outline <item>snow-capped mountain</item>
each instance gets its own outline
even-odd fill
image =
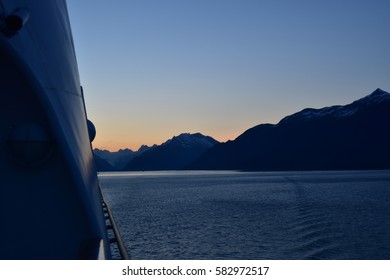
[[[378,88],[373,93],[350,104],[342,106],[333,106],[320,109],[306,109],[284,118],[277,125],[267,124],[259,125],[248,130],[234,140],[214,146],[188,167],[192,169],[236,169],[259,170],[317,170],[340,169],[375,169],[390,168],[390,94]]]
[[[178,136],[174,136],[173,138],[168,140],[160,146],[175,145],[177,145],[182,147],[183,148],[191,148],[195,146],[202,146],[208,148],[209,148],[215,145],[215,144],[219,142],[209,136],[205,136],[200,133],[196,133],[192,134],[188,133],[183,133]]]
[[[184,133],[176,136],[162,144],[146,151],[141,155],[133,158],[124,170],[175,170],[182,169],[197,158],[204,152],[219,142],[211,137],[203,135],[199,133],[192,134]]]
[[[302,121],[306,121],[318,118],[330,118],[339,119],[343,118],[348,117],[354,114],[359,110],[366,107],[388,101],[390,100],[390,94],[378,88],[373,92],[369,95],[344,106],[339,105],[317,109],[308,108],[301,111],[292,115],[286,117],[280,121],[280,124],[284,124],[284,123],[298,120]]]

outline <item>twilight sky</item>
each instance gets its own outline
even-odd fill
[[[160,144],[175,135],[185,132],[200,132],[222,141],[233,139],[249,128],[261,123],[276,123],[283,117],[307,107],[318,108],[338,104],[345,104],[371,93],[378,87],[390,92],[390,0],[143,0],[67,0],[81,79],[84,90],[89,118],[96,124],[97,135],[93,146],[114,151],[120,148],[138,149],[141,144]]]

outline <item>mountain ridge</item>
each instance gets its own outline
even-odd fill
[[[182,133],[169,139],[160,145],[154,145],[152,146],[142,145],[136,152],[129,149],[121,149],[115,152],[111,152],[106,150],[94,149],[95,160],[98,171],[119,171],[134,170],[138,171],[151,170],[173,170],[182,169],[202,153],[206,150],[219,142],[211,137],[210,136],[206,136],[198,132],[199,133]]]
[[[196,133],[184,133],[174,136],[160,145],[149,146],[143,145],[135,152],[129,149],[123,149],[112,153],[108,151],[95,149],[96,161],[98,166],[108,171],[117,170],[171,170],[192,169],[219,170],[223,169],[234,170],[329,170],[352,169],[377,169],[390,168],[390,103],[390,94],[379,88],[370,94],[345,105],[335,105],[317,109],[307,108],[283,118],[276,124],[259,124],[245,131],[235,139],[220,143],[211,137]]]
[[[121,149],[115,152],[111,152],[107,150],[102,150],[97,148],[93,149],[93,153],[95,158],[95,162],[97,162],[97,167],[98,171],[120,171],[124,169],[131,160],[148,150],[154,148],[154,146],[150,147],[146,145],[143,145],[136,151],[127,148]]]
[[[158,146],[145,152],[140,156],[133,159],[125,168],[125,170],[133,171],[156,170],[179,170],[184,168],[198,157],[205,151],[219,142],[211,137],[198,133],[191,134],[189,133],[182,133],[181,135],[175,136]]]
[[[217,145],[209,150],[193,163],[189,165],[186,169],[227,169],[250,170],[305,170],[362,169],[390,168],[390,153],[387,143],[390,143],[390,94],[378,88],[369,95],[346,105],[338,105],[317,109],[307,108],[284,118],[278,124],[261,124],[248,129],[234,140]]]

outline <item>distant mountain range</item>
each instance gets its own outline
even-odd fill
[[[135,158],[126,166],[125,170],[141,171],[144,170],[175,170],[182,169],[191,163],[195,160],[208,149],[219,143],[219,142],[209,136],[205,136],[199,133],[194,134],[182,134],[169,140],[158,146],[143,153],[142,155]]]
[[[143,144],[137,151],[133,151],[129,149],[122,149],[115,152],[111,152],[107,150],[94,149],[93,151],[98,171],[116,171],[123,170],[129,163],[132,160],[136,157],[139,156],[146,151],[150,149],[155,147],[156,145],[150,147]]]
[[[283,119],[277,124],[264,124],[256,126],[246,131],[233,141],[229,141],[215,146],[207,151],[186,168],[194,169],[265,170],[330,170],[353,169],[379,169],[390,168],[390,94],[379,88],[369,95],[350,104],[343,106],[335,106],[318,109],[305,109]]]
[[[192,134],[184,133],[171,139],[160,145],[154,145],[150,147],[144,145],[136,152],[128,149],[111,152],[104,150],[94,149],[95,160],[99,171],[124,171],[165,170],[176,170],[183,169],[197,158],[208,149],[220,143],[211,137],[203,135],[199,133]]]
[[[390,93],[378,89],[369,95],[345,106],[333,106],[320,109],[306,109],[284,118],[277,124],[262,124],[249,129],[232,141],[221,143],[210,137],[199,133],[193,134],[184,133],[169,140],[159,146],[155,145],[151,147],[143,146],[136,152],[127,149],[112,153],[108,151],[94,150],[97,167],[100,171],[123,170],[168,170],[191,169],[216,170],[331,170],[354,169],[381,169],[390,168]]]

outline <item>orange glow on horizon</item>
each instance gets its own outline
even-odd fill
[[[158,137],[151,139],[133,139],[129,138],[118,140],[112,140],[115,138],[107,139],[100,139],[97,137],[93,143],[93,148],[97,148],[101,150],[107,150],[111,152],[115,152],[121,149],[130,149],[133,151],[137,151],[142,145],[146,145],[150,146],[155,145],[160,145],[170,139],[174,136],[178,136],[180,133],[178,134],[167,137],[169,138]],[[220,142],[226,142],[229,140],[234,140],[239,134],[235,135],[227,134],[222,134],[215,136],[200,132],[205,135],[212,137]]]

